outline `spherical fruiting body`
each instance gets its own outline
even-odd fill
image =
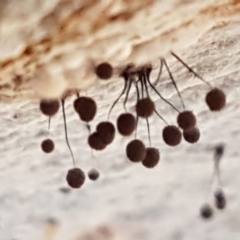
[[[206,96],[205,100],[208,106],[211,111],[220,111],[226,104],[226,96],[224,92],[220,89],[216,88],[214,88],[208,92]]]
[[[69,170],[68,171],[66,178],[67,181],[70,187],[75,188],[79,188],[84,184],[85,180],[85,173],[79,168],[73,168]]]
[[[90,134],[88,138],[88,143],[91,148],[95,150],[100,151],[105,149],[107,145],[104,143],[100,136],[98,132],[93,132],[95,133]]]
[[[213,211],[212,207],[208,204],[204,204],[200,209],[200,214],[202,218],[207,219],[211,218],[213,215]]]
[[[128,143],[127,147],[126,148],[126,154],[129,160],[133,162],[142,162],[146,155],[146,148],[144,144],[141,140],[135,139]]]
[[[170,146],[176,146],[181,143],[182,136],[181,132],[179,128],[173,125],[168,125],[170,126],[167,126],[163,129],[162,136],[165,143]]]
[[[188,130],[184,130],[183,132],[183,136],[185,140],[186,141],[193,144],[194,143],[196,143],[200,138],[200,132],[198,128],[197,127],[193,127],[195,128]]]
[[[225,208],[226,206],[226,199],[224,194],[222,190],[219,190],[215,192],[215,204],[216,208],[217,208],[221,210]]]
[[[217,155],[223,155],[224,151],[224,145],[222,144],[220,144],[215,147],[215,151]]]
[[[88,172],[88,176],[90,180],[95,181],[99,179],[100,175],[99,171],[97,169],[93,168]]]
[[[54,141],[50,139],[46,139],[42,141],[41,146],[42,151],[46,153],[50,153],[54,150],[55,146],[54,142],[52,142]]]
[[[113,67],[108,62],[104,62],[99,64],[95,67],[95,72],[98,77],[103,80],[107,80],[111,78],[113,74]]]
[[[110,122],[105,121],[107,122],[102,122],[97,125],[96,131],[98,132],[99,136],[102,140],[104,144],[109,145],[114,140],[115,134],[115,129],[114,125]]]
[[[219,159],[223,156],[224,152],[224,145],[222,144],[220,144],[215,147],[214,157],[217,159]]]
[[[178,126],[184,130],[189,130],[195,127],[196,123],[196,118],[192,111],[184,111],[180,113],[179,114],[177,120]]]
[[[146,155],[142,162],[143,165],[147,168],[153,168],[159,163],[160,157],[159,150],[157,148],[149,147],[146,150]]]
[[[124,113],[120,115],[117,120],[117,128],[120,134],[124,136],[130,136],[134,131],[136,127],[136,120],[134,116],[130,113]]]
[[[137,102],[136,107],[136,112],[139,117],[146,118],[150,117],[154,112],[155,108],[155,105],[153,101],[149,98],[144,98],[142,99],[141,99]]]
[[[88,97],[78,97],[74,102],[74,107],[75,111],[79,114],[80,119],[85,122],[89,122],[92,121],[95,116],[97,111],[97,107],[96,103],[92,98]]]
[[[60,107],[60,103],[59,100],[41,100],[40,102],[40,106],[39,106],[42,113],[47,116],[51,117],[55,115],[58,111]]]

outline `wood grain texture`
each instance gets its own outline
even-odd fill
[[[14,99],[30,99],[44,97],[58,97],[68,88],[86,89],[97,81],[93,71],[94,64],[105,60],[111,62],[116,69],[116,75],[119,68],[129,62],[139,65],[151,62],[162,56],[166,56],[170,50],[181,51],[188,51],[189,47],[198,43],[200,37],[208,39],[212,31],[224,24],[229,26],[239,20],[240,2],[231,0],[205,1],[198,0],[190,1],[170,0],[172,1],[156,0],[129,1],[121,0],[90,0],[86,2],[78,0],[57,0],[51,1],[23,0],[18,2],[8,1],[2,1],[0,29],[1,34],[0,41],[0,98],[4,101],[10,101]],[[192,51],[189,55],[196,54]]]

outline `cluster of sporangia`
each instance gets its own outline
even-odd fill
[[[116,124],[118,132],[123,136],[131,136],[135,131],[135,138],[126,145],[126,155],[131,162],[141,162],[147,168],[152,168],[156,166],[160,159],[159,149],[151,146],[150,129],[148,120],[155,112],[159,118],[163,120],[166,125],[162,131],[162,137],[165,143],[172,147],[179,145],[182,139],[182,135],[185,140],[190,143],[194,143],[198,141],[200,137],[200,132],[196,125],[197,121],[196,117],[192,111],[185,110],[185,106],[174,79],[165,59],[161,57],[160,62],[160,68],[157,80],[153,84],[150,79],[152,69],[151,65],[149,65],[137,68],[130,64],[123,69],[120,75],[124,81],[124,87],[120,95],[115,101],[109,111],[108,120],[112,110],[120,98],[125,94],[125,99],[123,104],[125,111],[118,116]],[[93,149],[99,151],[105,149],[107,145],[113,142],[115,135],[115,128],[113,123],[109,121],[105,121],[98,124],[95,131],[91,134],[89,124],[95,116],[97,111],[97,105],[93,98],[81,96],[76,90],[77,97],[73,104],[74,109],[79,116],[81,120],[87,124],[90,133],[88,139],[88,145]],[[50,127],[50,120],[59,110],[61,101],[64,120],[66,142],[72,156],[74,167],[68,171],[66,179],[69,185],[73,188],[79,188],[85,183],[85,174],[81,169],[76,167],[73,153],[68,141],[66,118],[64,107],[65,97],[60,100],[42,100],[40,103],[40,109],[42,113],[49,117],[49,129]],[[205,101],[211,111],[219,111],[225,106],[226,100],[224,92],[218,88],[214,88],[194,71],[173,52],[170,54],[175,58],[196,77],[200,79],[207,84],[211,89],[206,95]],[[172,104],[162,96],[155,86],[159,80],[164,65],[182,103],[183,111],[180,111]],[[151,88],[160,98],[174,109],[177,113],[177,125],[169,125],[165,119],[158,112],[155,105],[150,96],[149,88]],[[113,68],[109,63],[105,62],[96,66],[95,71],[98,78],[105,81],[111,78],[113,74]],[[139,139],[137,139],[137,127],[139,118],[145,119],[147,124],[149,143],[148,147]],[[135,107],[135,114],[131,113],[126,110],[126,105],[132,85],[136,88],[137,101]],[[47,153],[54,151],[54,142],[48,138],[42,142],[42,150]],[[92,180],[97,180],[100,174],[98,170],[94,168],[88,172],[88,177]]]

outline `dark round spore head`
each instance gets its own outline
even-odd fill
[[[97,169],[93,168],[88,172],[88,176],[90,180],[95,181],[99,179],[100,175],[99,171]]]
[[[98,151],[103,150],[105,149],[107,145],[105,144],[101,138],[101,137],[98,132],[93,132],[95,133],[90,134],[88,138],[88,143],[91,148]]]
[[[226,104],[226,96],[224,92],[220,89],[216,88],[214,88],[208,92],[206,96],[205,100],[208,106],[211,111],[220,111]]]
[[[197,127],[193,127],[195,128],[188,130],[184,130],[183,132],[183,136],[185,140],[186,141],[193,144],[194,143],[196,143],[200,138],[200,132],[198,128]]]
[[[78,97],[74,102],[74,107],[75,111],[79,114],[80,119],[85,122],[90,122],[95,116],[97,111],[97,107],[96,103],[92,98],[88,97]]]
[[[173,125],[168,125],[170,126],[167,126],[163,129],[162,136],[165,143],[170,146],[178,146],[176,145],[180,144],[182,138],[182,134],[179,128]]]
[[[195,127],[196,123],[197,119],[196,121],[196,116],[194,115],[192,111],[184,111],[180,113],[179,114],[177,120],[178,126],[184,130],[189,130]]]
[[[131,162],[142,162],[146,155],[146,148],[144,144],[141,140],[135,139],[128,143],[127,147],[126,148],[126,154],[128,158]]]
[[[212,207],[208,204],[204,204],[200,209],[200,214],[202,218],[206,219],[210,219],[213,215],[213,211]]]
[[[69,170],[68,171],[66,178],[67,181],[70,187],[75,188],[79,188],[84,184],[85,180],[85,173],[79,168],[73,168]]]
[[[60,107],[60,103],[59,100],[41,100],[40,103],[40,109],[41,111],[44,115],[52,117],[53,116],[57,113]]]
[[[154,112],[155,108],[155,104],[154,103],[150,98],[145,98],[141,99],[137,102],[136,107],[136,111],[138,116],[143,118],[147,118],[151,116]]]
[[[102,122],[97,125],[97,130],[96,130],[98,133],[104,144],[109,145],[114,140],[115,134],[115,128],[113,124],[111,122],[105,121],[106,122]]]
[[[111,78],[113,74],[113,67],[107,62],[103,62],[96,66],[95,71],[96,75],[101,79],[103,80],[107,80]]]
[[[216,146],[215,149],[215,157],[221,157],[224,153],[224,144],[220,144]]]
[[[216,191],[214,195],[215,195],[215,204],[216,208],[221,209],[221,210],[225,208],[226,206],[226,198],[224,192],[220,189]]]
[[[160,159],[160,157],[159,150],[157,148],[149,147],[146,150],[146,155],[143,161],[142,162],[143,165],[147,168],[154,168],[158,163]]]
[[[41,146],[42,151],[46,153],[51,153],[54,149],[55,145],[53,141],[53,140],[50,139],[46,139],[42,141]]]
[[[117,127],[120,134],[124,136],[130,136],[134,131],[136,127],[136,121],[135,116],[130,113],[124,113],[120,115],[117,120]]]

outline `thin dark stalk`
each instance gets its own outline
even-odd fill
[[[135,140],[137,138],[137,134],[138,126],[139,118],[137,114],[136,120],[136,124],[135,135]]]
[[[221,186],[220,171],[220,159],[215,159],[214,162],[214,175],[218,176],[217,177],[217,181],[219,186]]]
[[[138,86],[138,82],[135,83],[135,84],[137,95],[137,102],[138,102],[140,98],[140,94]],[[136,123],[135,136],[135,140],[137,138],[137,134],[138,122],[139,118],[137,114],[136,119]]]
[[[125,92],[129,84],[129,80],[128,79],[124,79],[124,87],[121,93],[118,97],[114,102],[111,107],[108,114],[108,120],[110,117],[111,112],[119,100]]]
[[[86,124],[86,125],[89,135],[91,134],[91,127],[89,123]]]
[[[196,77],[201,80],[205,83],[212,88],[212,85],[208,82],[205,80],[191,68],[179,57],[173,52],[171,52],[171,55],[177,59],[184,67],[185,65],[185,69],[186,67],[190,73],[191,73]]]
[[[155,109],[154,111],[163,122],[167,125],[169,125],[165,119],[161,116],[159,112]]]
[[[146,72],[145,72],[142,79],[144,87],[145,87],[146,94],[149,99],[150,97],[147,84],[146,79],[148,79],[148,76],[146,74]]]
[[[63,100],[61,100],[62,105],[62,109],[63,115],[64,123],[65,137],[67,145],[69,149],[70,153],[72,157],[74,167],[76,166],[75,163],[75,159],[71,148],[68,140],[67,125],[66,121],[65,106],[64,108],[65,101]]]
[[[222,183],[221,185],[220,174],[219,165],[219,161],[216,161],[216,158],[214,161],[214,170],[213,175],[212,177],[210,186],[208,191],[207,194],[208,195],[210,194],[212,186],[213,186],[215,178],[216,175],[217,178],[217,183],[219,188],[221,188]]]
[[[137,103],[139,101],[140,97],[140,92],[138,87],[138,83],[135,83],[136,90],[137,96]]]
[[[141,98],[144,98],[144,87],[143,82],[142,75],[143,74],[139,73],[139,79],[141,86]]]
[[[148,98],[149,97],[150,97],[148,90],[147,81],[151,87],[150,79],[149,81],[149,76],[147,76],[146,72],[145,75],[146,77],[144,79],[144,83]],[[155,109],[154,111],[162,121],[164,121],[165,124],[168,125],[167,121],[161,116],[159,112]]]
[[[220,171],[220,162],[223,154],[223,150],[221,151],[217,151],[217,149],[215,149],[214,158],[214,170],[213,175],[211,181],[210,187],[208,193],[209,194],[213,185],[215,179],[215,175],[217,178],[217,183],[219,188],[221,188],[222,184],[221,182]]]
[[[159,72],[157,78],[154,82],[153,84],[152,82],[153,86],[157,87],[156,86],[157,84],[160,80],[160,78],[162,74],[163,64],[161,60],[160,62],[160,67]]]
[[[148,93],[148,88],[146,80],[146,72],[142,71],[144,72],[140,73],[141,77],[140,75],[140,81],[142,89],[142,99],[144,96],[144,89],[145,87],[146,94],[148,98],[150,98],[149,91]],[[151,146],[150,128],[149,121],[147,117],[146,120],[148,133],[148,137],[150,146]]]
[[[148,78],[146,79],[148,83],[158,96],[165,102],[170,105],[173,109],[179,113],[181,112],[171,103],[162,96],[152,84]]]
[[[151,141],[150,130],[150,126],[148,118],[146,118],[147,128],[148,130],[148,134],[149,144],[151,148]]]
[[[172,74],[169,68],[165,59],[161,59],[161,60],[165,66],[168,72],[170,78],[178,94],[180,100],[182,104],[183,109],[185,110],[185,105],[183,101],[182,97],[178,88],[175,80],[174,79]]]
[[[220,170],[220,162],[223,156],[224,152],[224,145],[220,144],[215,147],[214,156],[214,176],[217,175],[218,185],[221,186]]]
[[[129,83],[125,98],[123,105],[126,112],[127,112],[126,105],[129,95],[133,81],[133,79],[129,79],[129,81],[128,79]]]

